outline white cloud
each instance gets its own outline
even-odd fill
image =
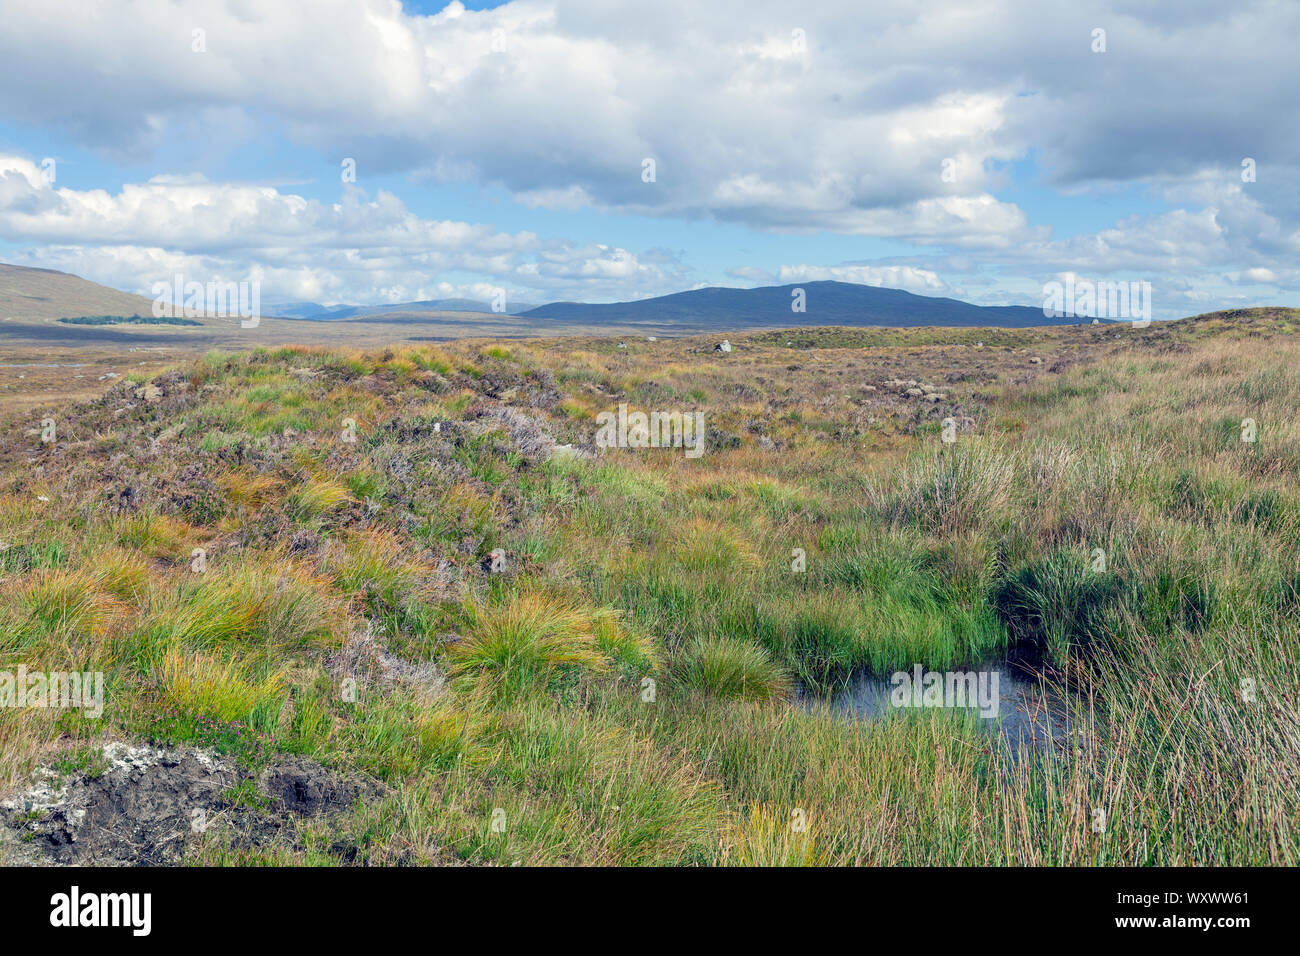
[[[183,0],[143,12],[129,0],[101,0],[91,18],[72,0],[46,0],[41,5],[6,5],[0,57],[7,64],[0,113],[18,122],[61,127],[86,144],[143,159],[205,108],[266,111],[326,155],[356,156],[365,168],[500,184],[530,204],[568,208],[576,204],[665,215],[709,214],[757,225],[947,239],[951,223],[932,212],[941,198],[987,201],[994,164],[1023,157],[1033,146],[1059,183],[1187,175],[1199,169],[1235,165],[1241,155],[1300,156],[1300,132],[1277,119],[1287,114],[1298,84],[1269,65],[1288,61],[1300,7],[1247,2],[1188,15],[1186,2],[1056,9],[1035,0],[993,0],[974,9],[964,0],[933,1],[919,14],[883,7],[867,17],[856,0],[792,7],[783,2],[607,4],[592,0],[518,0],[490,11],[467,11],[458,3],[428,18],[406,14],[397,0],[320,0],[310,5]],[[1089,51],[1094,22],[1108,24],[1108,53]],[[649,188],[640,179],[640,162],[655,156],[661,175]],[[205,29],[206,53],[191,52],[195,28]],[[939,178],[945,159],[956,160],[954,182]],[[807,49],[794,51],[794,29],[804,30]]]
[[[1189,298],[1232,283],[1225,276],[1271,275],[1278,288],[1300,289],[1300,125],[1286,121],[1300,92],[1300,71],[1287,69],[1300,25],[1300,4],[1198,0],[1077,5],[1036,0],[933,0],[921,7],[836,0],[793,7],[783,0],[664,0],[648,5],[587,0],[517,0],[490,11],[468,11],[457,1],[432,16],[410,15],[397,0],[318,0],[310,5],[182,0],[143,7],[133,0],[99,0],[91,17],[80,0],[0,1],[0,119],[57,135],[116,159],[149,165],[182,143],[198,158],[257,148],[267,127],[312,150],[333,171],[344,156],[357,159],[360,187],[333,204],[264,186],[212,182],[175,168],[113,193],[38,186],[30,160],[14,161],[0,179],[0,228],[8,241],[33,243],[29,257],[86,244],[88,265],[142,273],[164,253],[243,270],[258,265],[298,287],[361,297],[490,279],[541,296],[620,298],[674,290],[697,282],[679,262],[655,263],[622,248],[418,217],[394,194],[365,187],[369,175],[401,172],[418,182],[463,182],[502,191],[538,213],[582,210],[721,222],[783,233],[881,236],[937,251],[921,265],[787,266],[791,269],[901,269],[897,281],[918,289],[981,287],[966,259],[1019,276],[1025,289],[1052,271],[1196,276]],[[1084,195],[1135,183],[1178,208],[1059,239],[1008,186],[1007,165],[1032,157],[1052,188]],[[1258,159],[1257,182],[1240,181],[1242,158]],[[1108,52],[1092,53],[1091,33],[1106,27]],[[656,159],[656,182],[642,182],[642,160]],[[206,52],[193,52],[194,30],[202,30]]]
[[[950,292],[947,286],[934,272],[909,266],[889,266],[845,265],[841,266],[787,265],[780,268],[778,278],[781,284],[805,281],[834,280],[880,287],[881,286],[900,289],[922,295],[939,296]]]
[[[396,196],[382,191],[372,200],[356,187],[347,190],[341,203],[324,203],[270,187],[210,183],[185,177],[157,177],[144,184],[127,184],[117,193],[51,187],[42,180],[39,166],[25,158],[0,156],[0,234],[38,244],[14,261],[63,269],[140,293],[180,271],[209,280],[258,278],[276,293],[297,298],[325,297],[329,301],[395,301],[394,294],[414,299],[444,296],[448,289],[476,289],[474,280],[451,285],[435,278],[447,274],[475,274],[528,297],[616,297],[629,282],[658,294],[679,289],[682,280],[674,262],[643,262],[627,249],[541,238],[530,232],[504,233],[483,225],[418,218]]]

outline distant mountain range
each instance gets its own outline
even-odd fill
[[[711,287],[641,300],[607,304],[553,303],[521,313],[523,318],[555,320],[592,325],[632,325],[675,326],[700,330],[806,326],[1004,326],[1015,327],[1070,324],[1092,320],[1048,319],[1041,308],[1022,306],[979,306],[955,299],[921,296],[901,290],[828,280],[749,289]],[[797,290],[802,290],[804,311],[793,311]]]
[[[559,302],[539,306],[515,302],[505,314],[552,323],[559,322],[590,327],[610,325],[700,331],[808,325],[825,326],[1026,326],[1072,324],[1070,320],[1048,319],[1041,308],[1022,306],[978,306],[960,300],[916,295],[902,290],[827,280],[749,289],[712,287],[632,301],[603,304]],[[302,302],[263,308],[266,314],[317,320],[358,319],[401,313],[406,319],[423,312],[491,312],[489,303],[465,299],[445,299],[376,306],[327,306]],[[797,289],[802,291],[803,311],[795,311]]]
[[[398,313],[406,315],[425,312],[450,312],[493,313],[492,304],[487,301],[457,298],[438,300],[423,300],[374,306],[335,305],[329,306],[311,302],[298,301],[275,304],[264,304],[262,310],[265,315],[313,320],[338,320]],[[536,303],[507,303],[508,307],[503,314],[516,316],[539,307]]]
[[[596,332],[603,329],[687,334],[807,326],[963,327],[980,326],[1018,327],[1069,324],[1091,321],[1045,317],[1041,308],[1022,306],[980,306],[950,298],[921,296],[900,290],[834,281],[819,281],[749,289],[712,287],[634,301],[603,304],[561,302],[538,306],[513,302],[505,313],[492,313],[488,302],[460,298],[365,306],[343,305],[329,306],[308,302],[263,303],[261,315],[284,322],[293,319],[317,322],[439,326],[463,331],[469,325],[498,333],[529,334]],[[0,264],[0,322],[53,325],[63,317],[151,314],[153,300],[105,287],[66,273]]]

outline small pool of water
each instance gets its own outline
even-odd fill
[[[1012,752],[1017,752],[1022,744],[1030,750],[1045,751],[1065,747],[1069,739],[1071,726],[1066,716],[1066,706],[1058,691],[1046,686],[1040,676],[1006,660],[974,666],[969,671],[981,676],[975,685],[976,691],[964,704],[965,708],[993,733],[998,733]],[[817,695],[805,690],[800,695],[801,703],[810,709],[821,707],[855,720],[879,721],[893,711],[903,713],[931,708],[917,705],[923,698],[924,690],[910,694],[912,683],[922,673],[906,672],[908,680],[904,682],[869,674],[858,674],[830,695]],[[943,709],[961,709],[962,695],[944,702]],[[908,706],[897,706],[900,697],[908,702]],[[945,672],[933,672],[943,677]]]

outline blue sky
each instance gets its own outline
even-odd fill
[[[836,278],[991,304],[1041,304],[1043,284],[1064,277],[1151,281],[1160,318],[1253,304],[1300,304],[1296,125],[1283,122],[1298,91],[1287,45],[1300,23],[1296,7],[1263,3],[1075,4],[995,0],[976,11],[956,0],[900,10],[897,4],[661,3],[649,7],[613,2],[418,3],[366,0],[266,7],[241,1],[184,0],[152,10],[123,0],[103,0],[92,15],[60,0],[38,6],[0,0],[0,60],[12,65],[0,81],[0,260],[61,269],[139,293],[179,271],[200,280],[257,279],[266,300],[372,303],[455,296],[486,298],[499,287],[516,301],[629,299],[707,285],[747,286]],[[344,161],[355,160],[355,183],[340,176]],[[1245,157],[1256,160],[1254,180],[1242,178]]]

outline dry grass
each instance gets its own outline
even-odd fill
[[[69,439],[48,447],[25,433],[0,453],[0,664],[104,670],[110,699],[102,722],[51,711],[0,709],[0,782],[13,784],[56,750],[112,735],[240,749],[246,737],[384,778],[394,793],[349,821],[369,834],[361,862],[833,865],[954,864],[1295,864],[1300,858],[1299,553],[1300,391],[1290,313],[1205,318],[1172,328],[980,331],[930,330],[825,330],[729,336],[737,350],[720,357],[706,340],[461,341],[368,353],[299,348],[214,356],[155,379],[162,396],[150,404],[120,385],[96,403],[57,410]],[[1053,673],[1084,738],[1049,759],[1016,759],[973,719],[937,711],[852,724],[795,693],[917,662],[940,669],[974,664],[1011,648]],[[595,451],[593,415],[624,401],[637,408],[705,412],[709,449],[699,460],[662,449]],[[546,458],[497,415],[510,407],[576,454]],[[308,853],[266,851],[237,861],[334,862],[325,831]],[[922,402],[885,383],[902,378],[943,385],[942,402]],[[361,633],[373,648],[365,662],[345,651]],[[363,423],[357,443],[342,440],[344,417]],[[946,417],[963,420],[953,444],[940,439]],[[191,571],[193,548],[206,549],[206,570]],[[163,443],[153,439],[182,420],[188,427]],[[212,721],[241,731],[209,739]]]

